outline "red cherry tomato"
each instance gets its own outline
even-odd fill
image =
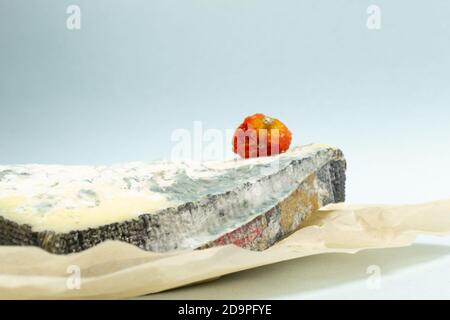
[[[292,139],[292,135],[289,129],[279,120],[268,116],[258,113],[246,118],[243,122],[236,130],[233,137],[233,152],[244,158],[249,158],[276,155],[277,154],[286,152],[289,148]]]

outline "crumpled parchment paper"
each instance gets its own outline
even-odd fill
[[[450,233],[450,200],[415,205],[354,205],[338,204],[330,205],[315,213],[305,226],[287,238],[263,252],[254,252],[230,245],[202,250],[187,250],[161,254],[145,251],[125,243],[109,241],[83,252],[64,256],[50,254],[38,248],[28,247],[0,246],[0,299],[34,299],[125,298],[148,294],[216,278],[226,274],[286,260],[312,255],[335,252],[354,253],[364,249],[409,246],[419,234],[445,235]]]

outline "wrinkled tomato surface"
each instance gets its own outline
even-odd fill
[[[286,152],[289,148],[292,139],[292,135],[289,129],[279,120],[275,118],[267,116],[261,113],[257,113],[246,118],[243,122],[236,130],[233,137],[233,152],[244,158],[250,158],[268,156]]]

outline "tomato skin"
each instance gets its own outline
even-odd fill
[[[256,113],[256,114],[246,117],[236,130],[233,137],[233,152],[239,155],[243,158],[248,158],[268,156],[286,152],[289,148],[292,139],[292,135],[289,129],[279,120],[275,118],[269,117],[261,113]]]

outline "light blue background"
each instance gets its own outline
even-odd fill
[[[169,157],[172,148],[171,133],[178,128],[191,129],[195,120],[203,121],[205,128],[227,129],[236,127],[245,116],[259,111],[280,118],[293,130],[295,145],[316,142],[333,144],[342,148],[348,160],[348,202],[418,202],[449,197],[450,127],[450,2],[445,0],[425,1],[303,0],[164,0],[152,1],[122,0],[50,1],[0,0],[0,163],[103,164],[133,160],[149,161]],[[382,8],[382,28],[376,32],[366,29],[366,9],[371,3]],[[71,31],[66,28],[66,8],[70,3],[81,6],[81,31]]]

